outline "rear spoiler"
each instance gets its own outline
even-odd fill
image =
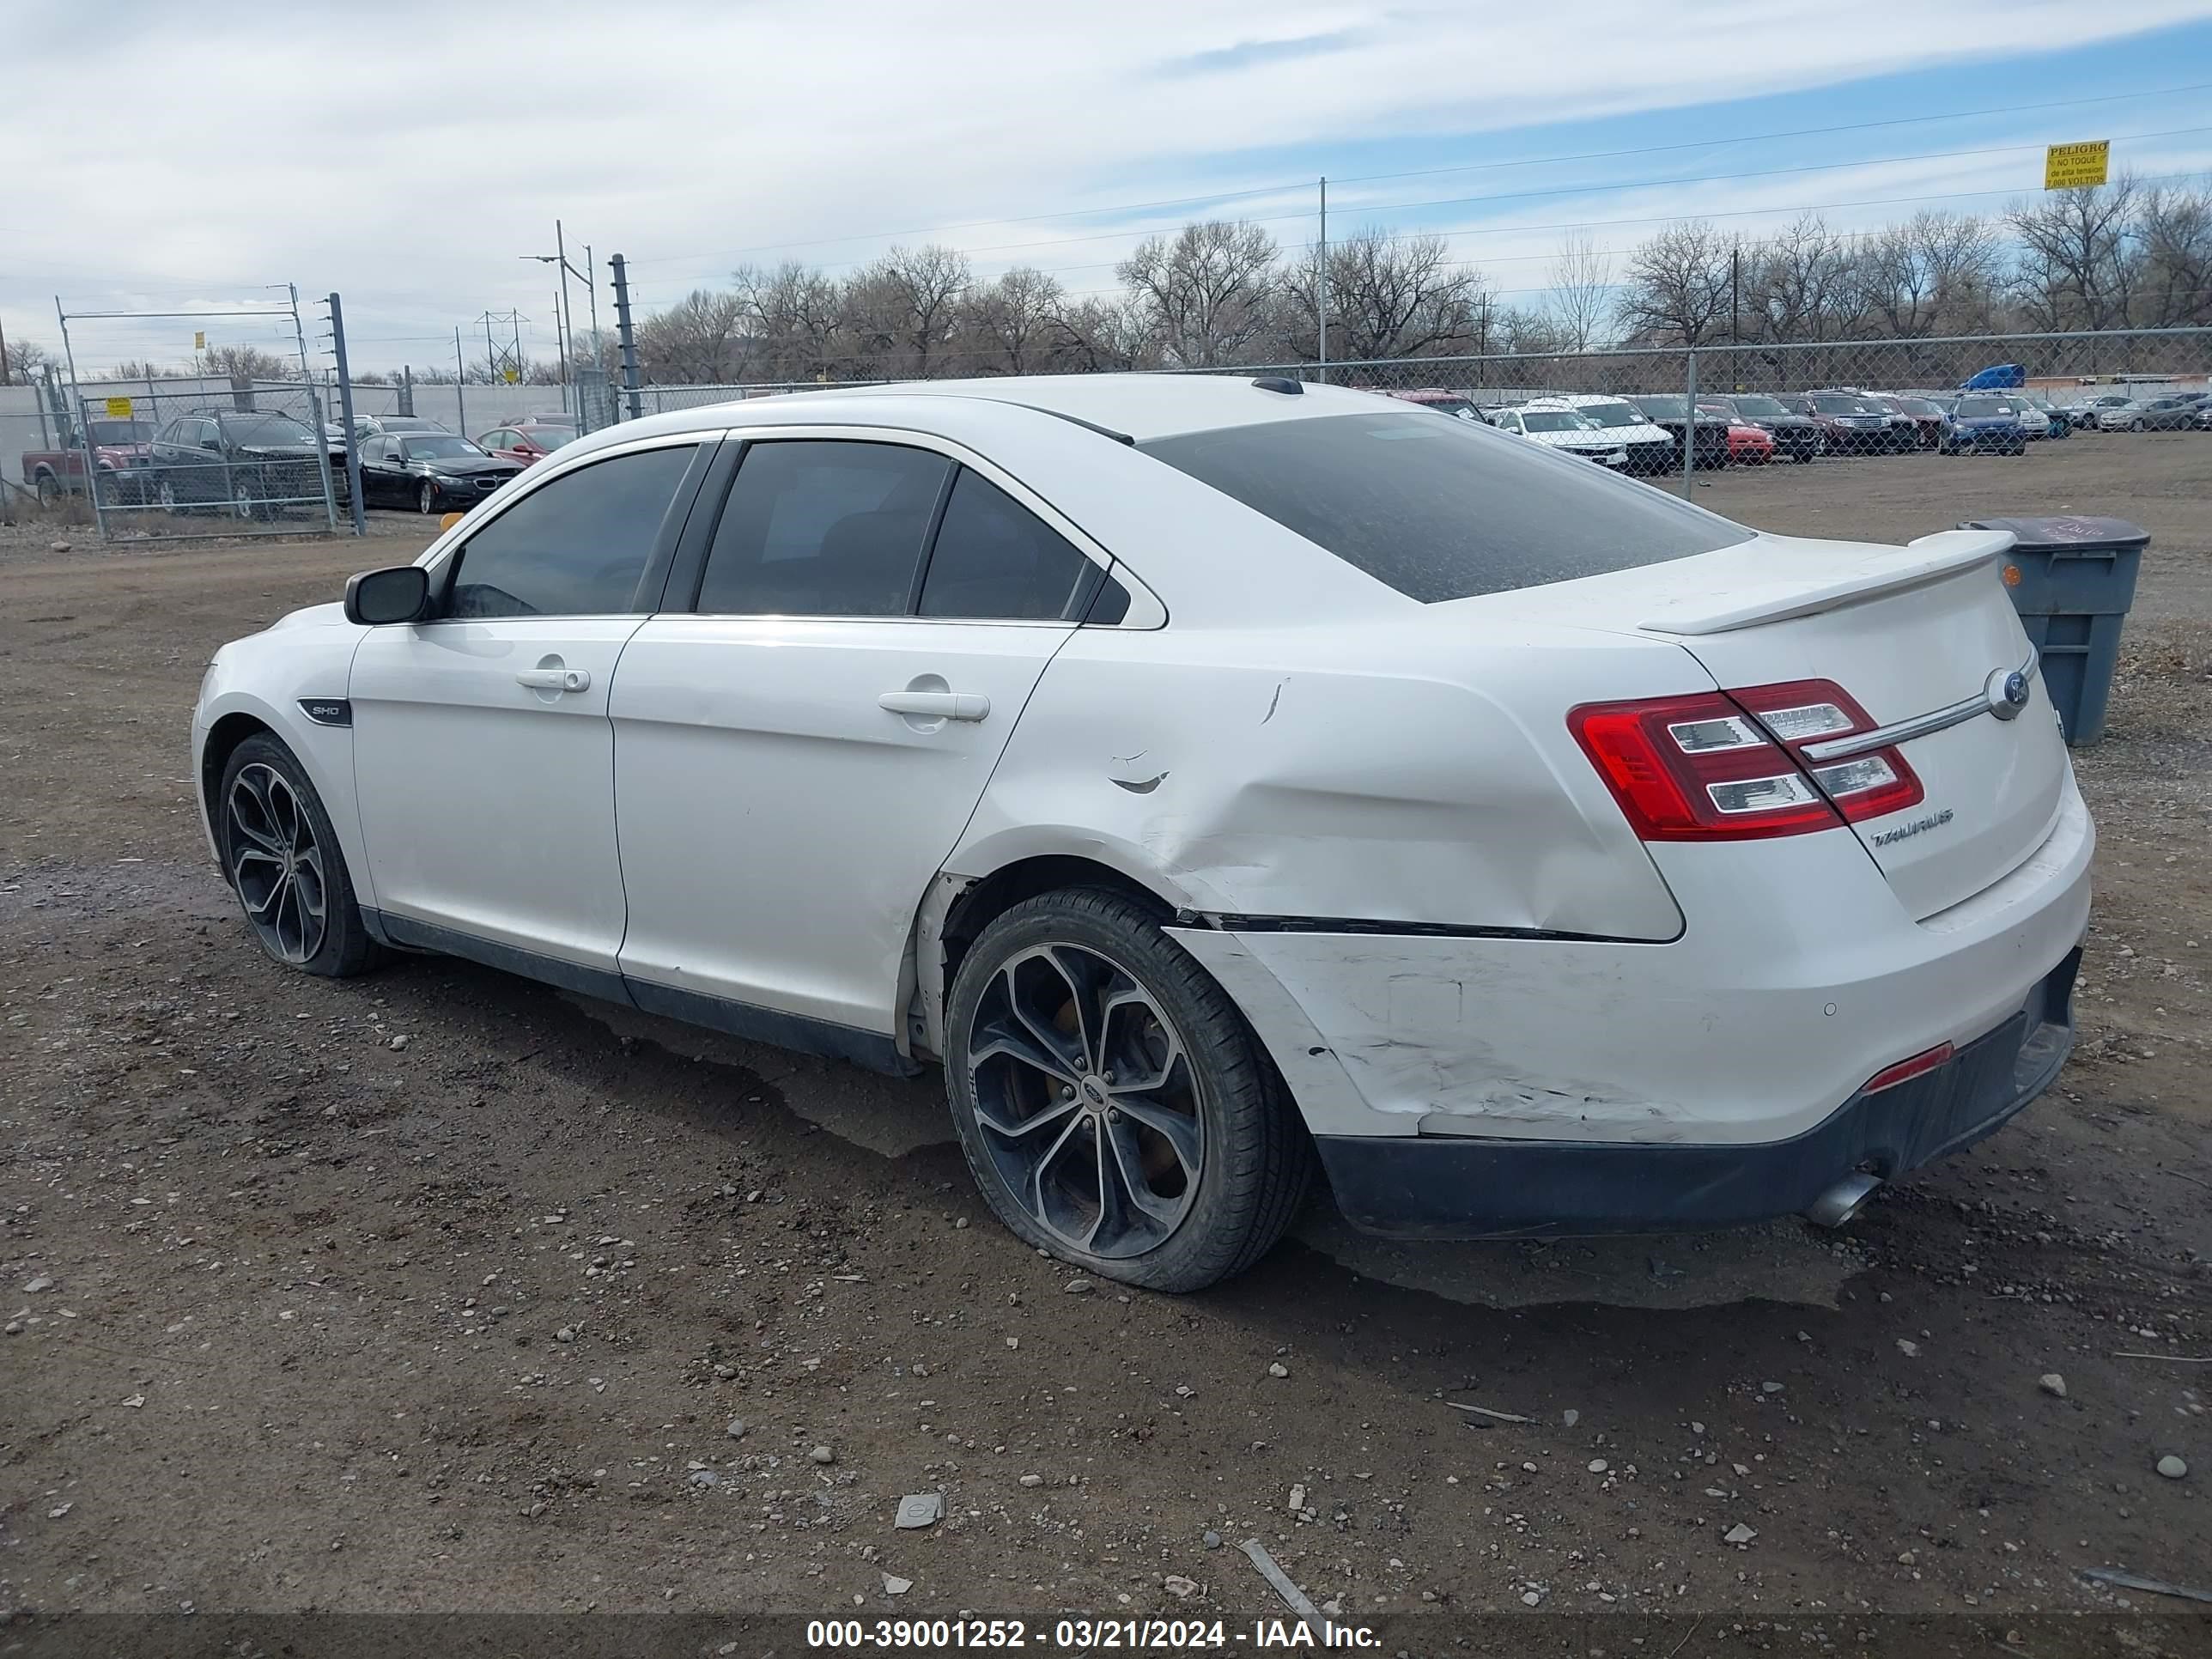
[[[2008,531],[1953,530],[1920,538],[1902,549],[1869,547],[1857,569],[1809,584],[1778,573],[1772,579],[1741,585],[1725,596],[1687,599],[1667,606],[1637,624],[1643,631],[1685,635],[1712,635],[1822,612],[1881,595],[1927,585],[1990,562],[2013,548],[2016,537]],[[1786,550],[1777,549],[1778,561],[1787,560]]]

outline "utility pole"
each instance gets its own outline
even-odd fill
[[[641,416],[640,380],[623,255],[615,253],[610,257],[618,335],[629,417],[635,420]]]
[[[365,517],[353,397],[342,315],[341,296],[335,291],[327,295],[342,419],[345,434],[345,465],[351,520],[356,537],[365,536]]]
[[[1328,304],[1329,282],[1326,177],[1320,179],[1319,259],[1316,284],[1316,297],[1318,320],[1318,380],[1325,385],[1328,378]]]
[[[556,296],[556,336],[560,341],[562,359],[561,374],[564,409],[568,409],[570,379],[569,361],[573,348],[573,319],[568,305],[568,279],[572,276],[585,281],[585,274],[579,271],[566,259],[564,234],[561,220],[556,219],[556,251],[552,254],[526,255],[521,258],[557,265],[561,273],[561,288]]]
[[[584,244],[586,258],[586,270],[592,352],[594,369],[602,368],[601,337],[596,313],[596,267],[591,244]]]
[[[1741,343],[1740,264],[1741,261],[1741,244],[1739,237],[1731,250],[1730,283],[1731,301],[1731,318],[1730,337],[1732,345]]]
[[[460,328],[457,325],[455,329],[456,377],[456,424],[465,436],[466,429],[464,385],[465,370],[462,349]]]

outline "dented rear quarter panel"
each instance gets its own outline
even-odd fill
[[[1378,623],[1255,631],[1205,629],[1079,631],[1048,666],[947,869],[978,878],[1019,857],[1048,851],[1096,856],[1191,910],[1219,915],[1315,918],[1664,939],[1679,933],[1682,918],[1658,872],[1566,729],[1565,714],[1574,702],[1709,689],[1710,677],[1675,646],[1565,628],[1520,627],[1504,638],[1476,630],[1461,607],[1424,607],[1406,601],[1402,614]]]

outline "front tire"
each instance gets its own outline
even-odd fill
[[[419,514],[427,516],[435,512],[437,506],[437,496],[435,488],[431,483],[425,481],[420,484],[417,493],[417,507]]]
[[[289,967],[324,977],[349,977],[363,972],[377,960],[378,947],[365,928],[340,846],[325,807],[296,758],[281,741],[264,733],[240,743],[226,763],[215,809],[226,874],[258,943],[271,957]]]
[[[948,999],[945,1078],[952,1118],[970,1169],[995,1215],[1024,1243],[1108,1279],[1164,1291],[1195,1291],[1250,1267],[1278,1241],[1304,1196],[1312,1166],[1311,1144],[1273,1066],[1227,994],[1131,899],[1102,889],[1051,891],[1014,906],[991,922],[964,955]]]

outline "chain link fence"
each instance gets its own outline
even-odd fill
[[[53,448],[24,465],[39,492],[88,495],[102,540],[188,539],[211,536],[298,535],[304,528],[334,533],[345,498],[344,439],[310,374],[296,295],[286,304],[156,313],[72,313],[58,305],[67,374],[67,395],[56,416]],[[258,331],[289,347],[281,354],[256,349],[258,358],[273,366],[297,365],[297,378],[254,379],[246,374],[95,380],[80,375],[79,364],[128,354],[156,323],[164,330],[191,328],[204,348],[208,328]]]

